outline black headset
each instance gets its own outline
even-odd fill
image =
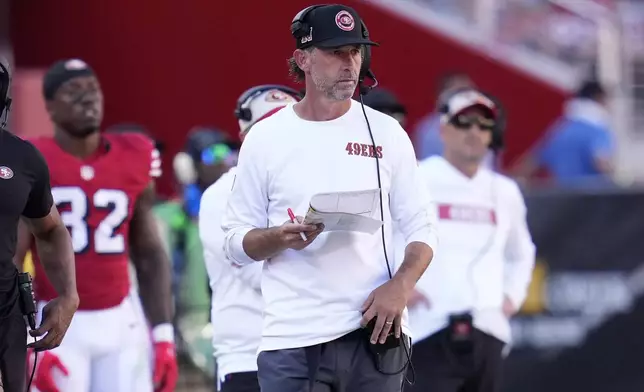
[[[363,45],[364,47],[362,64],[358,79],[359,83],[359,91],[360,95],[365,95],[372,89],[378,85],[378,81],[370,68],[371,62],[371,45]],[[291,33],[295,39],[300,39],[306,36],[310,33],[310,27],[306,21],[306,17],[312,10],[329,5],[330,4],[320,4],[316,5],[310,6],[300,11],[293,19],[291,25]],[[363,20],[361,20],[361,25],[362,37],[365,39],[369,39],[369,32]],[[367,86],[364,85],[365,78],[370,78],[374,84]]]
[[[245,91],[238,99],[234,113],[237,119],[248,122],[252,122],[252,112],[249,107],[245,107],[249,101],[267,91],[274,90],[278,90],[287,94],[301,99],[301,94],[296,90],[286,86],[271,84],[267,84],[265,85],[255,86]]]
[[[504,108],[503,108],[498,100],[485,92],[469,87],[464,87],[455,89],[443,94],[439,98],[438,111],[441,115],[448,114],[449,108],[448,103],[451,98],[460,93],[470,91],[474,91],[482,95],[494,103],[496,107],[496,120],[494,128],[492,130],[492,139],[489,145],[489,147],[495,154],[504,148],[505,144],[504,139],[507,120]]]
[[[11,78],[8,67],[6,66],[0,60],[0,128],[5,128],[8,117],[12,101],[9,95],[10,86]]]

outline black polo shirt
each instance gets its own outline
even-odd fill
[[[37,219],[48,215],[53,204],[50,185],[49,171],[43,156],[31,143],[25,141],[5,130],[0,130],[0,316],[13,308],[13,303],[17,297],[16,284],[17,269],[12,260],[16,250],[17,234],[17,228],[20,216]]]

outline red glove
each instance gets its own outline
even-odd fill
[[[32,387],[36,388],[41,392],[61,392],[57,387],[54,381],[53,376],[55,369],[67,377],[69,374],[67,368],[63,365],[58,356],[48,351],[38,352],[36,370],[33,378]],[[34,354],[32,349],[28,353],[28,383],[33,369]]]
[[[176,357],[176,351],[174,341],[174,332],[171,324],[161,324],[154,327],[152,331],[152,336],[154,344],[154,370],[153,379],[155,388],[155,392],[174,392],[178,379],[178,367]]]

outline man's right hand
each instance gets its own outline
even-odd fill
[[[77,294],[70,296],[64,296],[58,297],[47,303],[42,310],[42,320],[40,326],[35,330],[29,332],[32,337],[39,337],[46,335],[41,339],[29,344],[28,347],[38,351],[50,350],[59,346],[62,341],[71,322],[73,316],[79,305],[79,299]]]
[[[302,250],[312,243],[315,239],[324,229],[324,225],[320,224],[316,225],[312,224],[292,223],[291,220],[287,221],[279,227],[279,233],[280,239],[286,248],[297,250]],[[307,240],[305,242],[300,235],[300,231],[306,235]],[[296,216],[298,222],[303,222],[304,218],[300,216]]]

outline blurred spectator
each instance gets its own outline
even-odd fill
[[[495,126],[499,114],[498,105],[482,92],[471,89],[450,92],[440,97],[441,119],[441,135],[445,144],[444,156],[433,156],[419,163],[419,172],[423,185],[432,191],[441,237],[441,250],[418,282],[408,302],[410,323],[414,334],[413,358],[419,372],[411,391],[459,392],[464,391],[490,392],[500,390],[501,380],[502,350],[511,340],[509,320],[524,303],[535,259],[535,248],[527,227],[526,209],[522,195],[514,182],[482,165],[489,148],[495,148],[502,138]]]
[[[514,0],[508,2],[499,8],[498,39],[505,44],[526,48],[555,58],[569,65],[583,67],[594,61],[597,50],[597,27],[593,22],[552,3],[544,0]]]
[[[520,177],[530,177],[540,169],[545,169],[558,184],[567,185],[577,184],[581,181],[605,179],[612,174],[613,165],[615,137],[610,127],[609,113],[605,105],[607,96],[603,87],[597,81],[587,81],[582,84],[575,96],[566,102],[563,115],[550,128],[543,139],[527,159],[523,162],[517,171]]]
[[[571,66],[584,68],[595,59],[597,52],[598,25],[592,20],[570,11],[567,7],[548,0],[506,0],[496,2],[496,39],[500,43],[530,50],[555,58]],[[455,21],[470,27],[483,22],[479,4],[481,0],[416,0],[434,11]],[[614,1],[602,0],[586,0],[605,6],[607,13],[614,9]],[[632,13],[626,12],[623,17],[634,21]],[[639,45],[639,40],[635,39],[632,45]],[[633,25],[638,26],[636,21]]]
[[[465,23],[473,23],[476,19],[476,1],[470,0],[420,0],[435,11],[455,19],[459,19]]]
[[[415,137],[415,145],[417,153],[417,159],[421,161],[431,156],[442,155],[444,148],[443,142],[440,136],[440,115],[435,111],[420,120],[416,127],[414,135]],[[466,87],[476,87],[473,81],[466,74],[458,72],[445,74],[439,81],[436,94],[440,96],[450,91]],[[483,165],[488,168],[492,168],[495,166],[494,161],[494,153],[490,150],[485,159]]]
[[[173,165],[175,176],[184,189],[183,194],[184,209],[191,218],[196,218],[198,214],[201,195],[206,188],[213,183],[235,163],[238,146],[231,142],[226,134],[217,130],[205,128],[196,128],[190,133],[184,150],[176,155],[173,161]]]
[[[204,128],[195,128],[189,135],[184,149],[174,157],[173,164],[175,177],[182,188],[182,197],[159,204],[155,208],[156,215],[162,222],[161,226],[165,228],[164,236],[172,257],[173,267],[173,288],[178,317],[187,310],[203,311],[207,314],[210,307],[210,294],[207,276],[203,260],[203,252],[196,220],[203,191],[223,174],[235,163],[237,145],[229,140],[225,132]]]
[[[440,120],[438,113],[433,111],[420,120],[414,131],[414,135],[417,157],[418,161],[433,155],[441,155],[443,151],[443,144],[439,134]],[[436,90],[436,95],[439,96],[449,90],[465,87],[475,87],[474,83],[465,73],[457,72],[452,72],[442,76],[439,80]]]
[[[403,105],[393,93],[383,88],[374,89],[364,96],[363,101],[365,105],[370,107],[375,110],[382,112],[393,117],[400,123],[404,129],[406,125],[406,119],[407,113],[406,109]]]

